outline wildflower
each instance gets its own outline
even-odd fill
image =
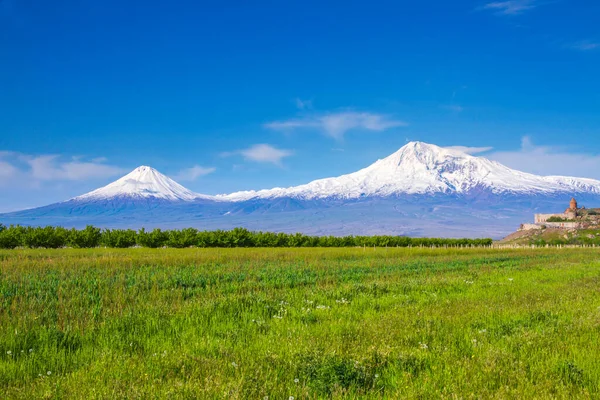
[[[53,373],[51,371],[47,371],[47,375],[49,376]]]
[[[512,282],[514,279],[512,278],[508,278],[508,280]]]
[[[423,349],[428,349],[428,345],[424,343],[418,343],[420,344],[420,348]]]
[[[29,353],[32,353],[33,351],[33,350],[31,347],[29,350]]]
[[[472,284],[475,282],[471,281],[465,281],[466,284]]]
[[[289,396],[289,400],[294,400],[295,399],[294,396]]]
[[[331,308],[325,305],[319,305],[315,308],[323,310]]]
[[[273,318],[282,319],[283,317],[279,315],[274,315]]]
[[[8,352],[7,350],[7,355],[11,355],[12,353],[13,352],[9,350]]]
[[[482,334],[487,332],[487,329],[483,329],[478,331],[480,332],[478,333]]]
[[[347,304],[349,301],[347,299],[343,298],[339,300],[336,300],[336,303],[345,304]]]
[[[295,379],[294,380],[294,381],[296,384],[299,383],[299,379],[297,378]]]
[[[379,374],[375,374],[374,376],[376,379],[379,378]]]
[[[237,366],[239,365],[235,362],[232,362],[231,365],[235,368],[239,367]]]

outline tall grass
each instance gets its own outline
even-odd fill
[[[0,252],[0,398],[238,398],[242,399],[335,398],[598,398],[600,394],[600,290],[600,252],[594,249],[493,250],[489,249],[232,249],[22,250]]]

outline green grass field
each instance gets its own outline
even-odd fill
[[[0,251],[0,398],[36,399],[41,398],[223,398],[256,399],[348,398],[600,398],[600,249],[371,249],[361,249],[230,249],[26,250]]]

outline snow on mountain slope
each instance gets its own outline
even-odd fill
[[[554,176],[544,177],[513,170],[497,162],[481,157],[477,157],[458,151],[420,142],[411,142],[393,154],[357,172],[334,178],[320,179],[301,186],[286,188],[276,188],[268,190],[238,192],[216,197],[224,200],[239,201],[260,198],[290,197],[304,199],[318,199],[329,198],[350,199],[368,196],[381,197],[403,194],[434,194],[438,193],[453,194],[465,194],[478,190],[487,190],[495,194],[527,194],[579,193],[600,194],[600,181],[596,180]]]
[[[153,198],[172,201],[189,201],[209,198],[209,196],[200,195],[189,190],[151,167],[145,166],[140,166],[127,175],[108,185],[83,195],[73,198],[74,201],[89,201],[104,200],[114,198],[131,198],[144,199]]]

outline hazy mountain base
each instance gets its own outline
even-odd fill
[[[240,202],[219,202],[204,200],[192,202],[176,202],[153,199],[116,199],[86,202],[73,200],[41,208],[2,215],[0,221],[5,224],[38,225],[50,225],[81,228],[89,224],[103,228],[157,228],[168,229],[188,227],[209,230],[243,227],[252,230],[256,230],[291,233],[298,232],[311,235],[407,235],[417,237],[489,237],[499,239],[515,231],[522,222],[531,222],[535,212],[561,212],[568,203],[568,194],[551,197],[533,196],[495,195],[491,193],[482,192],[468,196],[442,195],[427,196],[419,195],[351,200],[336,199],[304,200],[289,198],[263,199]],[[581,204],[600,204],[600,196],[581,196]]]

